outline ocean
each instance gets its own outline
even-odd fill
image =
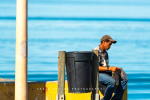
[[[128,100],[150,100],[150,50],[149,52],[150,46],[150,1],[146,0],[121,0],[104,0],[62,0],[28,0],[28,81],[53,81],[57,80],[58,66],[58,51],[91,51],[92,49],[100,44],[100,38],[104,35],[110,35],[113,39],[117,40],[117,43],[112,45],[110,50],[108,50],[109,58],[109,65],[112,66],[122,67],[128,75]],[[16,32],[16,0],[0,0],[0,78],[15,79],[15,54]]]

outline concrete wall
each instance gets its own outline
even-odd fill
[[[57,89],[58,85],[57,81],[49,81],[47,82],[28,82],[28,100],[56,100]],[[14,81],[9,81],[7,82],[0,82],[0,100],[14,100],[15,92],[15,85]],[[77,94],[72,93],[68,93],[68,85],[66,80],[65,85],[65,96],[66,100],[91,100],[91,93],[75,93]],[[122,100],[127,100],[127,86],[123,97]],[[104,97],[103,96],[100,92],[100,97]]]

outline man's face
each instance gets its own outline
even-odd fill
[[[104,46],[105,50],[111,49],[110,48],[112,44],[112,42],[110,41],[108,42],[104,41]]]

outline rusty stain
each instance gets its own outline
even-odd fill
[[[11,92],[9,90],[7,94],[7,92],[3,92],[6,97],[9,98],[11,98],[15,95]]]
[[[60,98],[63,99],[63,97]]]
[[[42,89],[42,93],[44,93],[48,91],[48,88],[46,87]]]
[[[46,88],[45,86],[45,92],[49,91],[48,90],[47,86]]]

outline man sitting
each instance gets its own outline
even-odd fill
[[[106,35],[102,37],[101,40],[101,44],[92,50],[98,50],[99,52],[99,81],[102,83],[107,85],[104,96],[101,100],[121,100],[125,89],[127,84],[127,80],[125,80],[120,77],[119,78],[119,84],[115,92],[113,97],[112,98],[112,94],[114,91],[116,83],[116,80],[115,79],[110,76],[112,76],[112,72],[118,72],[116,71],[121,70],[121,68],[115,67],[110,67],[108,64],[108,54],[106,50],[110,49],[110,48],[112,44],[112,43],[116,43],[118,41],[113,40],[109,35]]]

